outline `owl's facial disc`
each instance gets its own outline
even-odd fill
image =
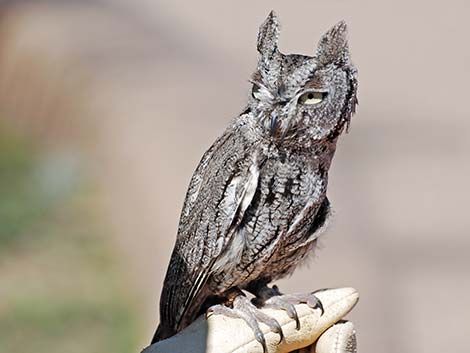
[[[272,81],[262,80],[262,75],[254,73],[250,106],[256,117],[257,122],[263,127],[267,134],[277,139],[309,139],[313,141],[323,139],[343,129],[344,121],[342,115],[349,91],[347,73],[343,70],[334,66],[330,66],[326,68],[319,68],[311,58],[290,56],[286,55],[280,72],[275,81],[276,85],[272,85]],[[309,75],[303,74],[309,71]]]
[[[350,61],[347,40],[347,26],[342,21],[334,26],[321,37],[314,56],[298,55],[285,55],[278,49],[279,23],[274,15],[270,14],[259,30],[257,47],[260,54],[257,69],[252,78],[253,85],[249,105],[257,123],[270,136],[281,141],[289,140],[296,144],[307,141],[306,145],[328,138],[336,136],[343,131],[344,126],[349,124],[350,119],[355,110],[357,85],[356,75],[357,71]]]

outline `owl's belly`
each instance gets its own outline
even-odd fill
[[[318,171],[318,166],[308,158],[288,160],[284,163],[268,159],[260,173],[258,184],[254,196],[229,244],[217,264],[217,269],[212,276],[210,285],[215,293],[220,293],[234,286],[243,287],[260,276],[269,277],[274,279],[293,271],[299,259],[303,259],[309,247],[305,248],[312,226],[315,222],[314,218],[326,198],[327,175]]]
[[[262,238],[259,234],[255,237],[251,234],[247,234],[249,228],[235,235],[238,240],[229,251],[231,251],[230,259],[217,275],[213,277],[213,284],[216,288],[216,292],[221,293],[235,286],[242,288],[261,278],[271,281],[279,279],[292,273],[299,264],[312,254],[318,237],[323,231],[326,226],[330,212],[329,200],[325,197],[319,207],[312,207],[311,213],[305,215],[301,224],[295,231],[279,233],[275,232],[269,237]],[[243,243],[244,247],[240,248],[242,238],[257,240],[252,243]]]
[[[254,258],[248,248],[238,257],[233,257],[220,272],[212,276],[211,285],[214,293],[221,294],[233,287],[238,287],[243,288],[252,282],[256,281],[261,278],[269,279],[269,281],[280,279],[293,272],[299,263],[301,263],[312,251],[316,243],[316,239],[312,241],[300,244],[299,246],[285,252],[280,243],[272,249],[265,249],[260,251]]]

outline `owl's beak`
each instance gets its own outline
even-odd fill
[[[278,114],[276,110],[275,110],[271,113],[270,128],[270,132],[271,136],[275,136],[276,135],[276,131],[278,128]]]

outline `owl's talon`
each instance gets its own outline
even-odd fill
[[[264,301],[264,306],[276,309],[281,309],[285,310],[288,316],[296,321],[296,329],[299,330],[300,328],[300,322],[295,306],[297,304],[306,304],[310,307],[314,309],[320,309],[321,311],[320,316],[322,316],[324,312],[323,306],[320,300],[312,293],[307,294],[285,295],[275,295]],[[273,287],[277,292],[279,289]]]
[[[208,314],[212,315],[215,314],[222,315],[234,318],[240,318],[246,322],[253,332],[255,338],[263,347],[263,352],[268,353],[265,337],[259,325],[259,322],[266,324],[272,332],[279,334],[280,337],[279,344],[284,340],[284,334],[281,326],[277,320],[264,313],[258,308],[244,295],[239,295],[233,299],[233,308],[230,308],[222,304],[214,306],[208,309]]]
[[[263,349],[263,353],[268,353],[266,341],[264,335],[261,331],[257,331],[259,332],[255,332],[255,339],[262,345]]]
[[[296,330],[300,330],[300,322],[297,311],[294,305],[290,303],[286,303],[285,309],[287,313],[290,318],[295,320],[296,322]]]
[[[309,305],[311,304],[307,303],[309,306],[313,308],[317,308],[321,310],[320,316],[322,316],[324,314],[324,310],[323,305],[319,299],[315,296],[313,294],[311,295],[315,298],[316,302],[315,301],[314,305]]]
[[[280,338],[278,344],[280,344],[284,339],[284,334],[281,326],[278,321],[260,311],[256,315],[258,319],[259,320],[269,326],[272,332],[279,334]]]
[[[303,296],[304,298],[305,296],[305,301],[300,301],[300,303],[304,303],[308,305],[310,307],[314,309],[320,309],[321,313],[320,314],[321,317],[324,313],[324,309],[323,306],[321,302],[315,294],[315,292],[305,295],[297,295],[301,300]]]
[[[315,307],[315,304],[321,311],[321,317],[324,313],[324,309],[323,306],[321,302],[315,294],[321,292],[323,292],[328,290],[331,288],[324,288],[322,289],[318,289],[311,293],[313,297],[316,300],[313,307]]]

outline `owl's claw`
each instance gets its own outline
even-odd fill
[[[278,321],[264,313],[259,309],[244,295],[239,295],[233,299],[233,308],[230,308],[222,304],[214,306],[208,309],[208,314],[218,314],[234,318],[240,318],[244,320],[252,330],[256,339],[263,347],[263,352],[266,353],[268,352],[266,341],[263,333],[259,326],[259,322],[266,324],[273,332],[278,333],[280,337],[279,344],[285,338],[281,327]]]
[[[299,330],[300,328],[300,323],[297,312],[294,305],[301,304],[306,304],[310,307],[314,309],[320,309],[321,311],[320,317],[324,313],[324,309],[322,304],[320,300],[316,297],[314,293],[309,293],[307,294],[283,295],[279,295],[273,296],[264,302],[264,307],[267,307],[277,309],[282,309],[286,311],[289,317],[296,321],[296,329]]]
[[[277,286],[273,285],[271,288],[266,285],[251,288],[256,296],[252,301],[259,307],[266,307],[285,310],[288,316],[296,322],[296,329],[300,330],[300,321],[296,310],[295,305],[300,304],[305,304],[314,309],[320,309],[323,316],[324,309],[320,300],[315,296],[315,292],[306,294],[284,295],[280,292]]]
[[[288,316],[295,321],[296,329],[300,331],[300,322],[295,305],[300,304],[306,304],[313,309],[321,309],[320,317],[324,312],[323,305],[319,299],[314,294],[326,289],[321,289],[311,293],[303,294],[282,294],[277,286],[273,285],[271,288],[264,284],[258,285],[256,284],[250,288],[251,292],[256,295],[252,302],[258,307],[264,307],[285,310]]]
[[[300,322],[297,311],[295,308],[294,304],[291,303],[285,300],[280,296],[275,296],[265,302],[265,307],[277,309],[281,309],[285,310],[287,314],[290,318],[295,320],[296,324],[296,329],[299,330],[300,328]]]

